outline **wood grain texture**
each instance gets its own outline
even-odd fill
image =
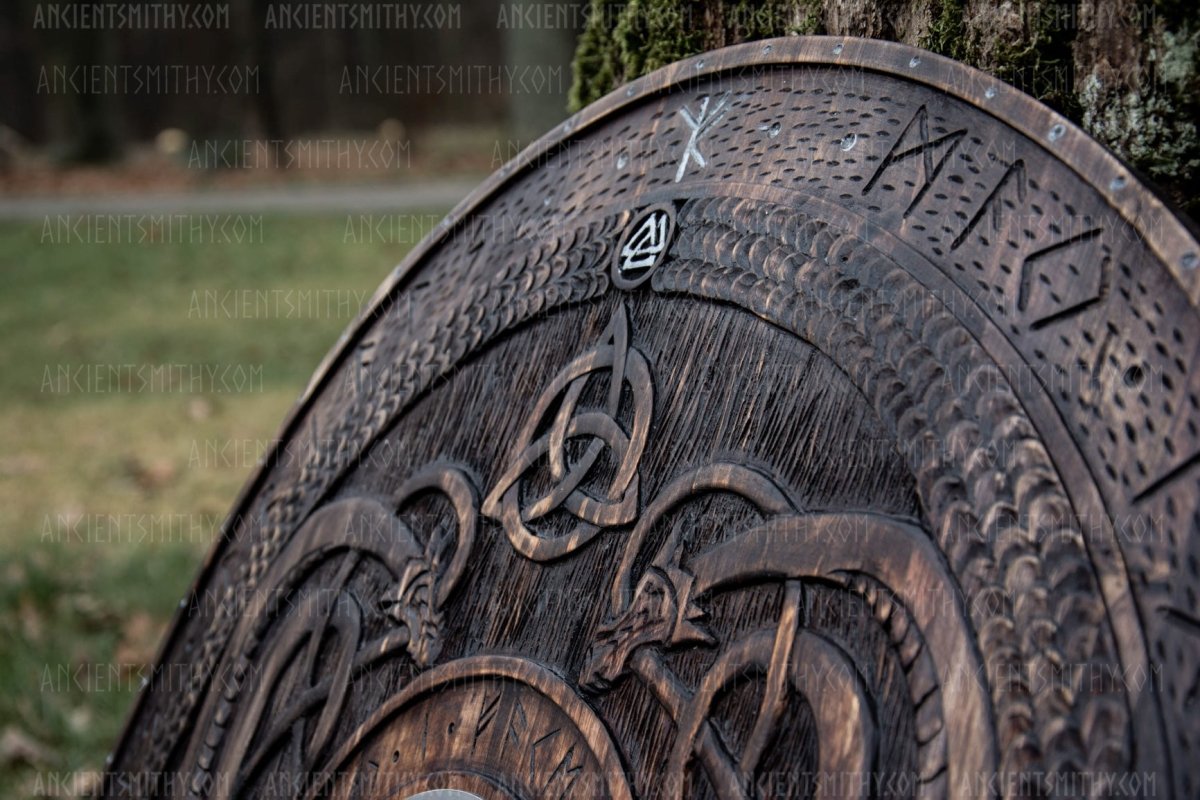
[[[397,271],[325,364],[285,428],[282,448],[247,489],[159,659],[178,679],[142,696],[116,755],[106,790],[111,797],[406,797],[441,787],[488,797],[926,797],[1139,794],[1194,797],[1200,722],[1190,711],[1200,672],[1197,546],[1200,444],[1193,239],[1131,178],[1097,180],[1119,165],[1046,110],[983,76],[907,47],[801,37],[721,51],[658,72],[586,110],[492,179]]]

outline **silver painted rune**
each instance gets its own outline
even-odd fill
[[[729,91],[719,96],[715,105],[710,112],[709,107],[712,97],[702,96],[698,113],[694,117],[686,106],[680,108],[679,112],[691,130],[684,152],[675,176],[675,182],[679,182],[685,174],[690,159],[694,159],[701,168],[708,164],[697,145],[699,138],[720,121],[728,110]]]

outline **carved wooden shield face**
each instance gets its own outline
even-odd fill
[[[1197,242],[1123,166],[1058,116],[988,77],[908,47],[851,40],[798,38],[734,47],[658,71],[577,115],[483,185],[382,286],[371,309],[332,354],[286,426],[279,449],[248,487],[161,654],[162,675],[141,698],[111,768],[110,795],[208,798],[1010,796],[1065,791],[1191,797],[1200,789],[1198,505],[1200,410]]]

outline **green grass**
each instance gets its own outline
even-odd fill
[[[185,593],[223,516],[317,364],[371,293],[411,246],[408,242],[348,240],[346,216],[262,219],[261,241],[98,244],[48,238],[43,224],[0,224],[0,594],[0,732],[15,731],[42,752],[27,759],[0,752],[0,796],[31,796],[53,776],[98,769],[118,733],[138,684],[179,599]],[[227,374],[225,387],[211,377],[183,386],[176,377],[147,386],[145,368],[163,365],[201,375]],[[228,299],[248,289],[252,308],[233,309]],[[298,305],[305,297],[335,300],[335,305]]]

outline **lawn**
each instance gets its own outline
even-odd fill
[[[262,218],[253,241],[227,241],[208,232],[167,241],[104,243],[42,223],[0,226],[0,571],[0,797],[62,795],[62,785],[81,787],[109,751],[162,633],[235,496],[319,361],[415,237],[363,237],[352,232],[345,215],[314,218]],[[414,215],[420,227],[438,216]]]

